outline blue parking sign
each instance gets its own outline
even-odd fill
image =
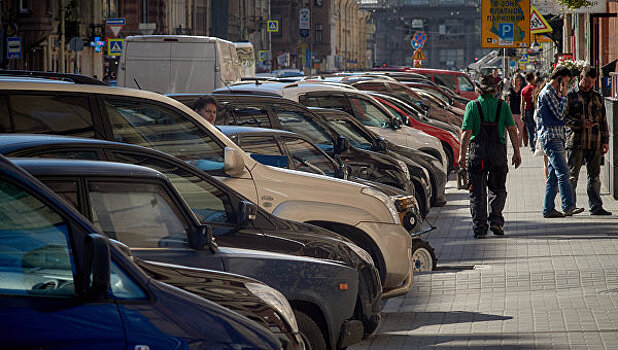
[[[513,41],[514,35],[514,23],[499,23],[499,37],[504,40],[507,41]]]

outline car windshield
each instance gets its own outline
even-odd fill
[[[346,137],[351,145],[355,147],[367,150],[371,150],[373,146],[370,139],[360,128],[349,121],[344,119],[330,119],[328,122],[331,127],[336,130],[339,135]]]

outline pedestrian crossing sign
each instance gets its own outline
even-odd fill
[[[523,53],[520,58],[519,63],[529,63],[529,57],[527,53]]]
[[[120,56],[122,52],[124,41],[124,39],[107,39],[107,45],[108,43],[107,49],[108,55],[113,56]]]
[[[267,27],[268,32],[278,32],[279,30],[279,21],[277,20],[268,20],[267,25],[268,29]]]

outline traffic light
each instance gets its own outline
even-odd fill
[[[480,59],[478,57],[474,57],[474,61],[476,62]]]

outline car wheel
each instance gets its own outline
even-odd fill
[[[412,242],[412,258],[413,268],[415,272],[421,272],[432,271],[436,268],[437,258],[434,249],[427,241],[418,238],[414,238]]]
[[[328,349],[324,336],[318,325],[306,314],[297,310],[293,310],[299,327],[300,334],[305,344],[305,350],[324,350]]]

